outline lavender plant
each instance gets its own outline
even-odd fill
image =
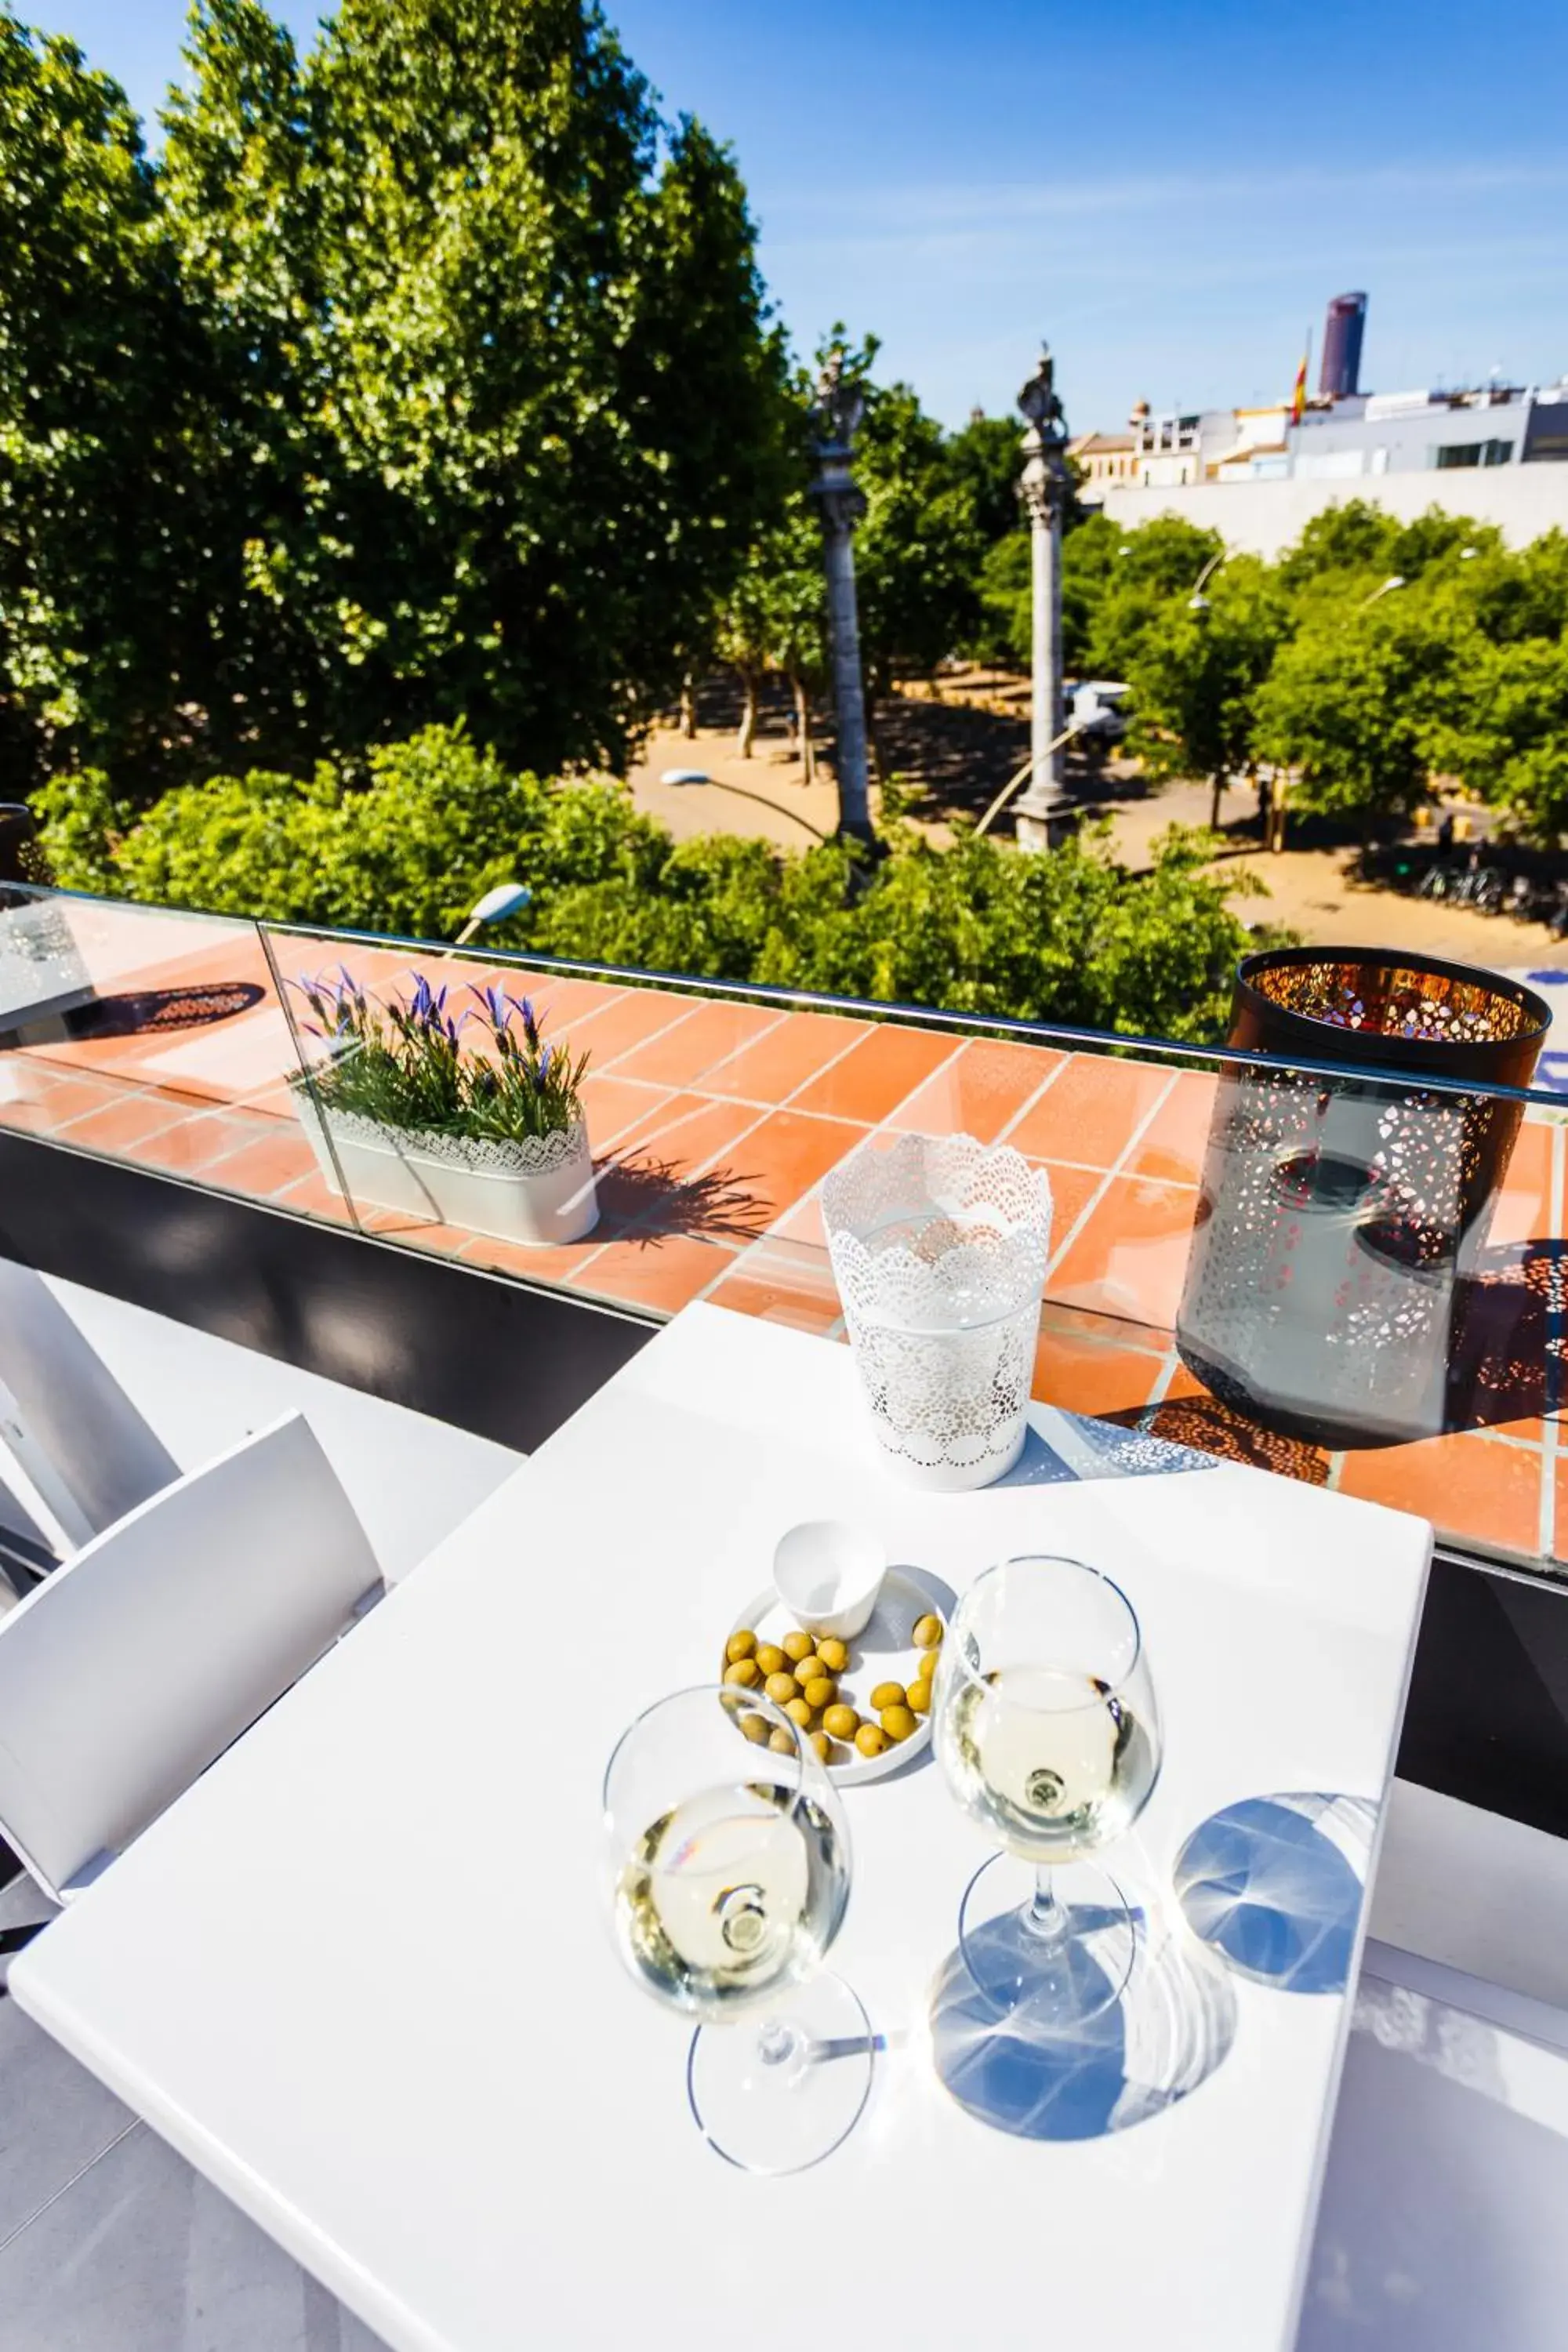
[[[533,1003],[493,985],[464,990],[476,1003],[458,1013],[447,1011],[448,987],[435,988],[417,971],[407,997],[377,998],[342,968],[293,983],[313,1014],[305,1028],[329,1049],[310,1075],[309,1086],[321,1109],[353,1115],[391,1128],[455,1139],[521,1141],[566,1132],[582,1118],[581,1088],[590,1058],[546,1042]],[[471,1031],[485,1042],[473,1051],[464,1033]]]

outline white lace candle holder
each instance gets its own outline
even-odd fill
[[[878,1441],[900,1477],[927,1490],[963,1492],[990,1484],[1014,1465],[1023,1450],[1051,1220],[1049,1181],[1014,1150],[963,1136],[937,1138],[910,1135],[861,1147],[826,1179],[821,1198],[831,1260]]]

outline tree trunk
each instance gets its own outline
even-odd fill
[[[791,681],[794,697],[798,752],[803,765],[803,782],[808,785],[815,781],[816,764],[815,747],[812,733],[812,721],[810,695],[803,679],[798,674],[792,674]]]
[[[758,682],[756,673],[748,667],[740,671],[743,696],[742,718],[737,741],[737,751],[740,757],[748,759],[752,757],[758,719]]]
[[[697,733],[697,715],[694,675],[688,672],[683,679],[679,701],[679,726],[681,733],[686,740],[694,740]]]
[[[1273,854],[1281,854],[1285,846],[1287,803],[1287,786],[1284,779],[1275,776],[1271,796],[1268,847]]]
[[[1223,771],[1217,771],[1211,776],[1211,799],[1210,829],[1216,832],[1220,829],[1223,796],[1227,780]]]

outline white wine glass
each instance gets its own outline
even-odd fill
[[[688,2055],[688,2087],[694,2116],[715,2150],[741,2168],[767,2174],[798,2170],[827,2156],[855,2125],[870,2090],[875,2043],[864,2009],[848,1985],[819,1969],[845,1915],[850,1883],[850,1840],[837,1794],[799,1728],[765,1696],[732,1686],[701,1685],[668,1696],[639,1716],[619,1740],[606,1769],[604,1795],[607,1894],[616,1942],[631,1975],[657,2000],[700,2020]]]
[[[1121,1588],[1091,1566],[1071,1559],[1027,1554],[997,1564],[978,1577],[955,1611],[938,1669],[932,1704],[934,1746],[950,1790],[973,1818],[1000,1839],[1005,1851],[984,1865],[964,1894],[959,1944],[969,1973],[994,2013],[1026,2036],[1070,2036],[1121,1997],[1137,1948],[1134,1921],[1120,1886],[1088,1858],[1129,1830],[1153,1791],[1163,1750],[1153,1682],[1136,1613]]]

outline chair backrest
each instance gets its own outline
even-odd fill
[[[0,1831],[41,1884],[60,1899],[138,1834],[323,1653],[380,1583],[380,1570],[362,1526],[308,1423],[294,1413],[169,1487],[100,1535],[0,1621]]]
[[[71,1549],[86,1542],[179,1478],[180,1466],[124,1391],[40,1273],[0,1257],[0,1444],[32,1486]]]

